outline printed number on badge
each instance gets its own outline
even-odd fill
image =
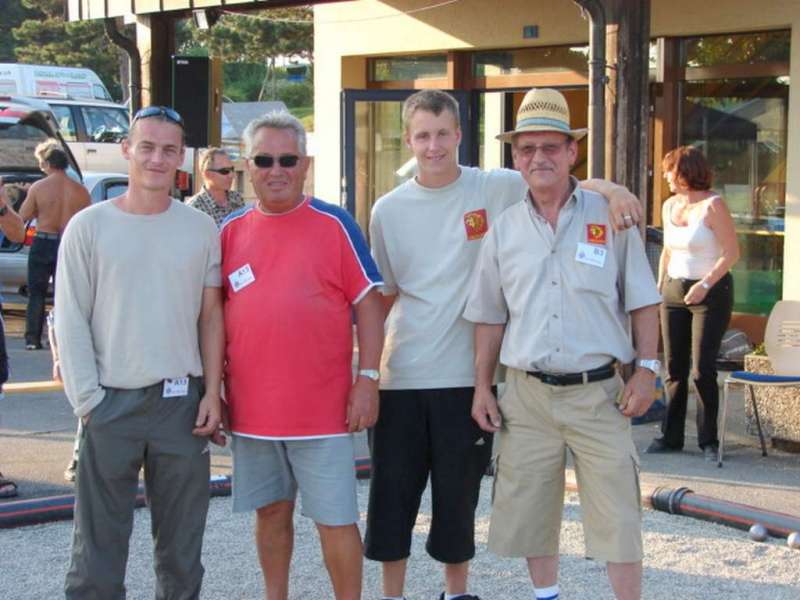
[[[230,274],[228,277],[232,288],[234,292],[237,292],[255,281],[255,277],[249,264],[246,264]]]
[[[578,243],[575,261],[597,267],[603,267],[606,259],[607,249],[585,243]]]
[[[189,380],[188,376],[183,378],[167,379],[164,380],[163,391],[163,398],[182,397],[188,395]]]

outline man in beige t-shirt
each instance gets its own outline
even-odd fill
[[[609,578],[618,599],[635,599],[641,596],[641,526],[637,454],[631,438],[629,417],[643,415],[654,399],[659,297],[638,229],[613,232],[607,205],[598,194],[580,189],[569,173],[577,158],[577,142],[586,131],[570,129],[567,102],[557,90],[533,89],[525,96],[517,115],[517,129],[497,137],[511,144],[514,163],[530,187],[525,201],[512,206],[496,219],[481,248],[464,317],[475,324],[475,389],[472,416],[484,431],[499,432],[495,489],[488,548],[499,555],[526,558],[536,598],[558,599],[558,547],[563,501],[566,450],[572,451],[580,492],[588,557],[607,561]],[[508,369],[506,388],[498,404],[491,388],[498,357]],[[615,362],[628,363],[638,358],[636,371],[624,387],[615,369]]]
[[[84,425],[78,460],[75,519],[71,564],[66,577],[66,599],[125,597],[125,570],[140,468],[144,467],[145,488],[151,515],[155,550],[156,598],[198,599],[204,570],[200,560],[209,496],[209,437],[216,435],[220,422],[221,367],[224,349],[219,242],[213,219],[169,197],[175,173],[184,156],[183,120],[173,109],[155,106],[142,109],[133,118],[128,138],[122,144],[122,153],[130,163],[128,192],[80,212],[69,222],[61,242],[57,274],[55,327],[66,394]]]

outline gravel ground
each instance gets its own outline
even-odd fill
[[[800,596],[800,551],[789,549],[781,539],[758,544],[749,540],[745,532],[684,517],[645,510],[644,523],[646,558],[644,568],[644,597],[648,599],[744,599],[797,600]],[[65,522],[1,531],[0,597],[12,600],[41,600],[61,597],[70,544],[72,522]],[[205,539],[204,562],[206,569],[203,591],[203,599],[263,599],[262,583],[252,539],[252,515],[232,515],[230,498],[212,499]],[[532,590],[523,561],[498,558],[488,553],[485,544],[488,528],[490,479],[484,480],[476,528],[478,552],[472,567],[471,591],[487,599],[532,598]],[[603,565],[583,558],[583,541],[577,495],[568,495],[562,531],[561,597],[567,599],[613,599]],[[308,519],[297,517],[290,599],[317,599],[333,597],[322,561],[314,526]],[[430,497],[426,492],[417,524],[406,590],[408,600],[437,598],[442,588],[441,569],[424,554],[424,542],[429,523]],[[136,600],[154,597],[148,511],[138,510],[132,539],[127,582],[129,599]],[[367,561],[365,568],[364,599],[380,598],[380,565]],[[359,483],[359,506],[366,507],[368,483]]]

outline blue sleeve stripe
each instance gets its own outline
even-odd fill
[[[336,221],[343,231],[366,279],[373,284],[382,284],[383,280],[373,259],[361,230],[351,216],[344,209],[312,197],[309,207],[319,213]]]
[[[223,221],[220,226],[220,232],[230,223],[238,219],[247,215],[254,208],[252,205],[248,205],[229,214]]]

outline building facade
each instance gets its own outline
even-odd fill
[[[460,0],[446,3],[421,0],[363,0],[315,5],[315,131],[316,149],[315,194],[347,206],[365,228],[373,201],[415,172],[410,153],[403,143],[400,110],[403,99],[417,89],[432,87],[453,90],[462,108],[462,163],[487,167],[510,166],[508,152],[493,135],[509,128],[524,91],[533,86],[559,87],[568,97],[574,126],[587,126],[589,94],[589,22],[572,0]],[[649,93],[650,117],[645,134],[648,151],[640,158],[648,176],[646,205],[650,227],[661,227],[661,203],[669,195],[659,167],[663,153],[680,144],[702,146],[715,171],[714,189],[725,197],[736,221],[742,257],[734,269],[736,324],[758,339],[773,303],[780,298],[800,299],[800,171],[789,167],[800,162],[800,97],[790,81],[800,82],[800,2],[789,0],[729,0],[724,3],[701,3],[694,0],[652,0],[650,11]],[[586,174],[586,146],[577,165],[578,177]]]

